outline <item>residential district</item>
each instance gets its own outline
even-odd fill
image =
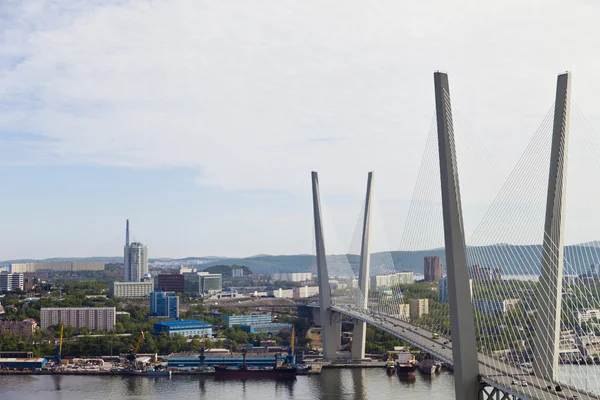
[[[321,354],[318,295],[319,289],[311,272],[256,274],[246,266],[218,265],[205,268],[200,264],[149,268],[148,247],[141,243],[129,241],[129,225],[127,221],[123,263],[111,264],[84,261],[11,263],[0,268],[0,373],[30,372],[107,371],[177,372],[188,371],[210,372],[214,366],[237,365],[242,357],[250,366],[276,365],[293,346],[296,357],[303,362],[319,361]],[[532,315],[536,309],[536,282],[502,279],[500,268],[484,268],[474,265],[469,268],[471,293],[477,288],[478,298],[473,300],[479,344],[485,343],[496,356],[527,366],[531,358]],[[388,314],[446,335],[450,333],[448,314],[448,286],[440,257],[427,255],[424,259],[422,279],[415,280],[414,272],[399,272],[371,276],[369,282],[369,309],[382,309]],[[565,314],[564,326],[577,327],[561,331],[560,361],[564,363],[597,363],[600,350],[600,309],[574,309]],[[419,356],[417,351],[390,334],[376,328],[368,327],[366,344],[367,360],[385,360],[407,350]],[[589,273],[575,279],[565,278],[563,296],[568,307],[570,297],[600,283],[600,271],[595,266]],[[355,289],[359,286],[354,275],[330,278],[330,288],[334,296]],[[353,324],[344,322],[339,363],[349,362]],[[518,341],[506,342],[501,332],[509,326],[521,333]]]

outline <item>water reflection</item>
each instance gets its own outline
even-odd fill
[[[61,389],[61,382],[62,376],[58,375],[52,375],[52,379],[54,386],[54,390],[56,391],[60,391]]]

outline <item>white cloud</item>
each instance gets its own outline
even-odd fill
[[[574,2],[567,7],[559,1],[454,2],[438,1],[382,2],[258,1],[199,2],[195,0],[165,1],[4,1],[0,13],[0,132],[42,135],[43,141],[27,139],[15,142],[0,154],[9,163],[60,163],[113,165],[137,168],[186,167],[199,168],[198,183],[233,190],[259,189],[308,193],[310,170],[318,170],[327,181],[328,193],[362,195],[367,170],[377,170],[378,196],[409,200],[433,113],[432,71],[441,67],[449,72],[454,103],[507,174],[552,102],[555,73],[568,68],[575,71],[575,96],[593,125],[599,126],[600,116],[592,112],[600,82],[597,78],[600,58],[596,53],[600,39],[596,24],[597,6],[592,2]],[[481,178],[463,179],[466,200],[479,194],[489,201],[494,191]],[[462,170],[479,169],[475,159],[464,158]]]

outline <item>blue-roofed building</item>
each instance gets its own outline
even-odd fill
[[[272,321],[272,316],[271,312],[266,314],[237,315],[227,316],[223,317],[224,321],[226,321],[229,328],[230,328],[236,325],[243,325],[266,324],[270,324]]]
[[[162,332],[166,332],[170,336],[181,335],[190,338],[196,336],[207,337],[212,335],[212,324],[203,321],[195,320],[178,320],[174,321],[162,321],[154,324],[154,331],[156,335]]]
[[[243,325],[241,327],[242,330],[249,333],[278,333],[282,331],[291,331],[292,327],[292,324],[273,323],[271,324],[265,324]]]

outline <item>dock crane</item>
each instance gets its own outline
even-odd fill
[[[139,349],[139,347],[141,343],[144,339],[144,335],[143,331],[141,331],[136,343],[135,348],[130,349],[127,358],[130,363],[134,364],[137,357],[136,356]]]
[[[64,324],[60,324],[60,330],[59,343],[57,347],[57,351],[55,357],[54,355],[55,365],[57,366],[61,366],[62,364],[62,348],[63,340]]]

